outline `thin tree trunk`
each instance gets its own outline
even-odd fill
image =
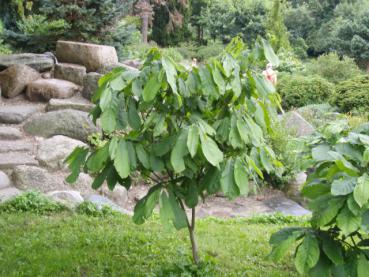
[[[195,235],[195,208],[192,208],[192,213],[191,224],[192,225],[188,226],[190,237],[192,249],[192,253],[195,264],[199,264],[200,261],[198,253],[198,249],[196,240]]]
[[[145,44],[147,44],[148,40],[148,21],[149,21],[147,13],[146,15],[145,13],[142,17],[142,42]]]

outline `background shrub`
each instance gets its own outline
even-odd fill
[[[0,212],[27,212],[39,214],[45,214],[63,211],[67,209],[65,206],[52,200],[41,194],[37,192],[27,192],[9,200],[4,203],[0,205]]]
[[[359,76],[341,83],[336,86],[336,91],[331,100],[332,104],[337,105],[342,112],[359,111],[368,112],[369,102],[369,76],[367,75],[365,76]]]
[[[307,73],[313,75],[317,75],[322,77],[335,84],[353,78],[353,77],[361,74],[361,70],[358,67],[353,59],[345,56],[341,59],[336,53],[328,53],[330,54],[323,55],[312,61],[307,67]]]
[[[279,80],[277,88],[282,97],[282,104],[284,108],[289,109],[296,107],[300,107],[311,104],[315,104],[327,102],[329,98],[333,95],[335,90],[334,85],[329,82],[323,78],[316,76],[308,76],[296,75],[284,74]]]

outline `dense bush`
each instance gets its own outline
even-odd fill
[[[11,53],[11,49],[6,45],[4,43],[3,39],[1,38],[3,35],[4,30],[2,21],[0,19],[0,55],[5,54],[9,54]]]
[[[279,81],[277,88],[278,92],[281,94],[282,100],[282,104],[284,108],[289,109],[295,107],[301,107],[310,104],[315,104],[327,102],[330,97],[334,94],[334,85],[322,78],[318,76],[309,76],[295,75],[285,74]]]
[[[39,214],[46,214],[55,212],[59,212],[63,211],[67,209],[66,207],[48,198],[37,192],[28,192],[11,199],[8,201],[0,205],[0,212],[27,212]]]
[[[369,76],[367,75],[365,76],[359,76],[350,80],[342,82],[336,86],[336,91],[334,95],[331,100],[332,104],[337,105],[342,112],[348,112],[356,110],[359,111],[368,111],[369,103]]]
[[[286,228],[272,235],[270,241],[273,248],[271,256],[280,260],[292,247],[297,248],[294,252],[296,270],[302,275],[312,276],[343,276],[362,277],[367,276],[367,271],[369,267],[368,247],[369,223],[369,177],[368,173],[369,159],[369,125],[364,125],[351,131],[346,120],[341,120],[329,124],[320,130],[307,144],[308,153],[305,158],[311,161],[313,170],[302,190],[302,195],[310,200],[309,206],[312,211],[312,217],[310,221],[311,228],[292,227]]]
[[[331,53],[329,54],[323,55],[312,61],[307,67],[307,72],[312,75],[317,75],[326,79],[331,82],[335,84],[352,78],[356,76],[361,74],[361,71],[356,64],[354,60],[346,56],[341,59],[336,53]]]

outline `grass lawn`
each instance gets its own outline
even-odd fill
[[[191,271],[193,276],[296,276],[291,256],[286,257],[283,262],[275,263],[266,259],[270,249],[268,243],[269,237],[273,232],[289,224],[281,224],[263,223],[238,219],[224,220],[212,219],[198,220],[197,227],[197,236],[202,258],[205,262],[203,266],[195,270],[189,261],[190,250],[187,230],[177,231],[165,228],[157,217],[153,218],[143,225],[137,226],[128,217],[120,215],[114,215],[102,217],[93,217],[68,213],[46,216],[23,213],[15,213],[11,214],[3,213],[0,217],[0,276],[104,276],[191,276]],[[289,225],[298,225],[303,223],[295,223]]]

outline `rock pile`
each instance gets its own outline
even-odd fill
[[[25,191],[37,190],[56,200],[72,207],[85,200],[89,199],[100,205],[107,204],[120,211],[127,211],[118,207],[127,202],[127,192],[122,186],[112,192],[105,187],[99,191],[95,191],[91,188],[92,178],[86,174],[82,174],[75,185],[66,184],[65,179],[69,173],[63,161],[77,146],[87,147],[86,143],[90,134],[99,132],[99,128],[93,124],[88,113],[95,107],[90,101],[92,95],[98,86],[98,81],[102,74],[98,73],[103,71],[107,68],[114,68],[120,66],[131,68],[119,63],[115,49],[109,46],[63,41],[59,41],[57,45],[56,56],[50,53],[42,54],[20,54],[0,56],[0,89],[3,98],[0,102],[0,203]]]

